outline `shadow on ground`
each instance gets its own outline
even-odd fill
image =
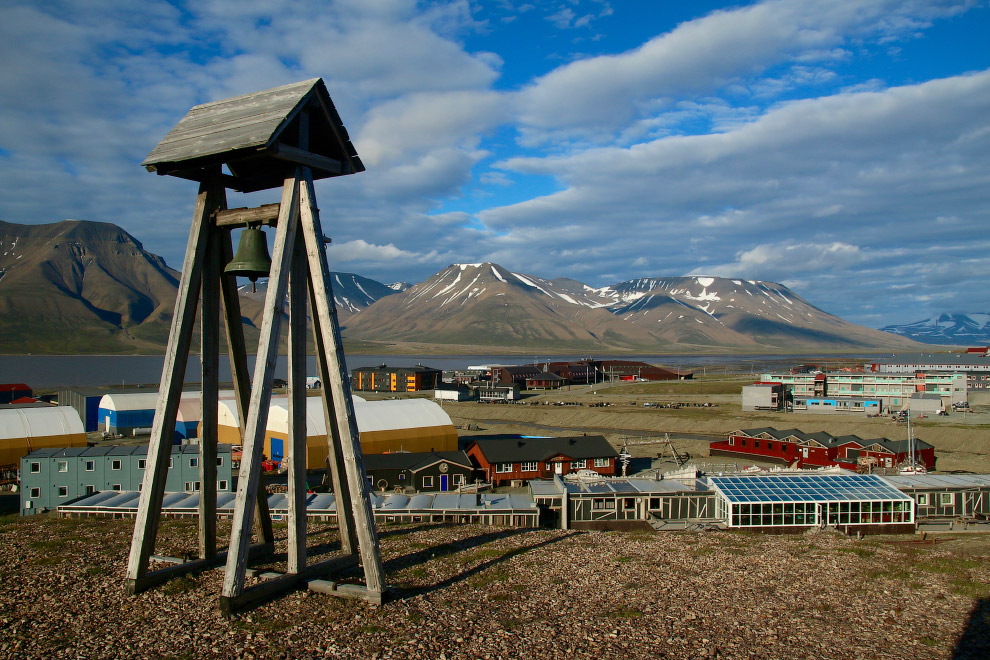
[[[957,643],[952,656],[953,660],[985,660],[990,657],[990,599],[981,599],[977,603],[970,615],[965,631]]]

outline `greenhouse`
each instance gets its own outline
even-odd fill
[[[843,528],[850,526],[914,526],[914,500],[878,476],[847,473],[809,475],[785,474],[710,477],[710,482],[716,492],[719,517],[725,520],[730,528],[788,528],[833,526]]]

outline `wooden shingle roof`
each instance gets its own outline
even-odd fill
[[[278,187],[297,165],[311,166],[314,179],[350,174],[365,170],[322,80],[317,78],[258,92],[194,106],[141,163],[150,171],[203,182],[225,164],[230,173],[224,182],[227,187],[246,192]],[[302,129],[301,114],[308,118],[308,131]]]

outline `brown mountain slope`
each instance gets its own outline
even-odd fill
[[[402,293],[382,299],[348,320],[344,336],[361,340],[553,351],[646,351],[737,350],[760,351],[795,350],[854,350],[879,347],[908,348],[903,338],[856,325],[819,310],[779,284],[699,277],[638,279],[598,290],[568,279],[551,280],[515,273],[493,263],[455,264]]]
[[[24,225],[0,222],[0,324],[3,328],[3,351],[8,352],[28,351],[45,352],[160,350],[167,335],[179,274],[168,267],[161,258],[145,251],[139,241],[111,223],[70,221],[42,225]]]

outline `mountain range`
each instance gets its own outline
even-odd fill
[[[385,284],[351,273],[333,273],[331,283],[345,338],[351,347],[360,345],[376,352],[420,351],[569,352],[787,351],[856,350],[874,348],[917,350],[917,345],[908,338],[852,324],[811,305],[785,286],[769,282],[708,277],[641,278],[597,289],[567,278],[549,279],[510,271],[496,264],[453,264],[420,283]],[[0,221],[0,314],[4,353],[161,352],[166,341],[180,275],[128,233],[110,223],[67,221],[44,225],[22,225]],[[241,287],[242,313],[249,342],[257,338],[266,285],[260,280],[257,292]]]
[[[920,321],[907,324],[885,326],[883,331],[907,337],[919,342],[944,345],[952,345],[985,346],[990,345],[990,313],[965,314],[961,313],[945,313]]]

